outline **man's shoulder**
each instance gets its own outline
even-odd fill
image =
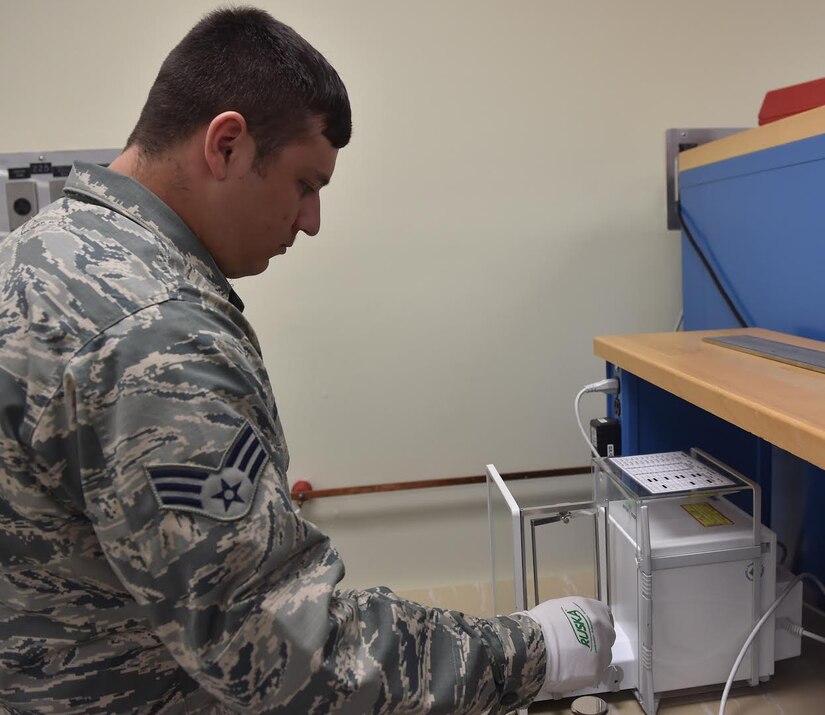
[[[60,299],[53,303],[69,313],[73,304],[88,319],[106,322],[166,299],[176,291],[184,279],[163,240],[149,229],[106,207],[65,198],[45,208],[22,227],[7,237],[0,246],[0,282],[7,294],[25,291],[28,304],[45,293]]]
[[[53,235],[72,237],[76,243],[71,245],[86,247],[86,260],[112,261],[129,254],[151,260],[168,248],[158,234],[124,214],[102,205],[66,197],[47,206],[13,234],[18,243],[42,241]]]
[[[138,226],[129,227],[103,207],[76,205],[82,203],[65,199],[47,207],[0,243],[0,364],[37,363],[37,370],[21,366],[17,372],[28,375],[35,374],[50,382],[57,381],[65,363],[90,340],[131,315],[168,300],[181,289],[165,265],[161,247],[153,247],[151,233]],[[49,385],[40,384],[40,394],[50,394]],[[123,234],[132,231],[128,241]]]

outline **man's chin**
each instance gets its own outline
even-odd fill
[[[270,259],[265,259],[254,264],[250,264],[238,269],[234,272],[225,274],[228,279],[236,279],[258,275],[264,272],[268,266]]]
[[[251,276],[258,275],[262,273],[266,270],[269,265],[271,259],[269,258],[264,260],[260,263],[255,266],[247,275]]]

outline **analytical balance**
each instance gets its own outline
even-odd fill
[[[595,459],[592,475],[554,485],[543,479],[542,486],[503,481],[493,464],[487,466],[488,508],[495,613],[505,613],[528,609],[542,600],[568,595],[596,596],[611,607],[617,632],[612,663],[601,683],[576,693],[560,693],[558,697],[632,689],[647,715],[655,714],[661,697],[698,689],[721,689],[747,636],[792,576],[782,568],[777,570],[777,536],[760,522],[760,486],[700,450],[646,455]],[[802,589],[799,583],[765,624],[734,677],[754,686],[772,676],[776,661],[801,654],[800,637],[775,628],[775,619],[783,617],[801,623]],[[593,580],[588,585],[570,552],[591,551],[594,559],[583,572]]]

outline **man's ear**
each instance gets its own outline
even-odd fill
[[[243,115],[235,111],[226,111],[213,118],[207,129],[204,141],[204,157],[214,178],[221,181],[227,178],[232,168],[245,172],[249,167],[254,159],[254,142],[248,131],[246,122]]]

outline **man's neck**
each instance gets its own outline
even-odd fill
[[[199,227],[197,207],[191,206],[190,180],[183,167],[183,162],[175,151],[168,152],[156,158],[147,157],[137,146],[130,146],[109,165],[108,169],[130,177],[147,188],[177,213],[197,236]],[[182,147],[180,151],[186,151],[187,147]]]

